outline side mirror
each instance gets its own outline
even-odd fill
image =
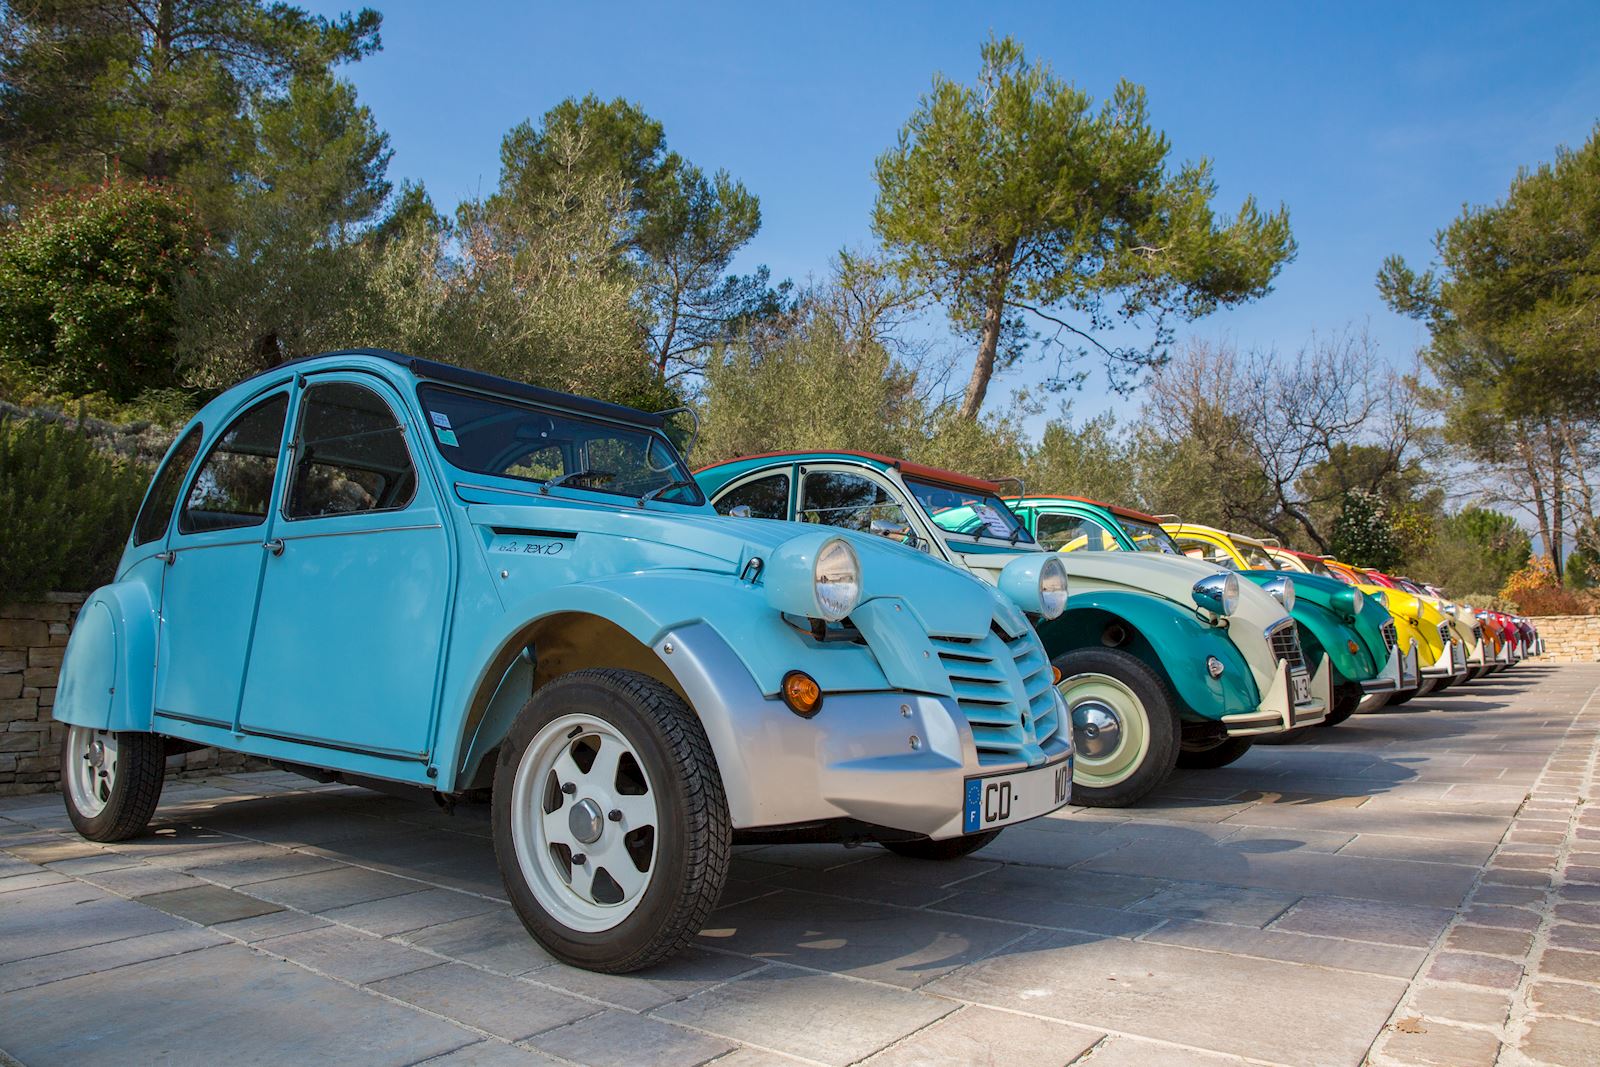
[[[750,505],[739,505],[730,509],[727,513],[728,517],[745,518],[750,518],[754,516]]]

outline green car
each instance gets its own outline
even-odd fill
[[[1081,804],[1116,807],[1134,803],[1164,781],[1175,767],[1218,768],[1242,756],[1254,737],[1321,722],[1329,706],[1328,673],[1311,671],[1303,658],[1294,621],[1275,597],[1221,568],[1173,555],[1137,552],[1047,553],[1005,503],[995,482],[890,457],[842,450],[748,456],[701,469],[695,477],[719,513],[758,519],[781,519],[873,533],[972,573],[1005,590],[1038,573],[1040,556],[1060,561],[1070,585],[1065,609],[1057,618],[1032,618],[1052,663],[1062,673],[1057,687],[1071,715],[1075,748],[1072,800]],[[947,650],[953,678],[980,680],[981,665],[952,645]],[[974,706],[969,717],[981,721],[983,710]]]
[[[1165,524],[1158,517],[1101,502],[1066,496],[1032,496],[1007,500],[1043,545],[1062,551],[1151,551],[1202,559],[1233,571],[1277,597],[1295,619],[1306,658],[1315,667],[1327,661],[1333,701],[1328,715],[1320,725],[1332,726],[1349,718],[1365,695],[1396,692],[1406,681],[1404,660],[1398,649],[1394,624],[1383,604],[1338,581],[1312,574],[1295,573],[1291,581],[1258,541],[1205,526]]]

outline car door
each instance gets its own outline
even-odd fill
[[[798,521],[873,533],[929,552],[930,536],[924,528],[919,528],[914,510],[902,500],[892,485],[872,472],[833,466],[805,465],[800,467],[800,483],[793,517]]]
[[[401,418],[400,398],[375,378],[344,374],[307,378],[296,404],[295,430],[272,528],[240,721],[246,732],[409,760],[425,760],[429,750],[446,615],[453,588],[452,554],[434,487],[422,474]]]
[[[246,670],[264,557],[263,544],[280,463],[283,433],[290,398],[287,389],[280,388],[253,402],[222,429],[189,481],[166,550],[167,569],[162,586],[155,684],[155,709],[158,716],[234,729]]]

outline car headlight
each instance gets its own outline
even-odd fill
[[[1377,590],[1373,595],[1379,605],[1387,608],[1388,604],[1388,599],[1386,593]],[[1362,601],[1359,599],[1355,602],[1359,605]],[[1354,590],[1359,594],[1361,590]]]
[[[1292,612],[1295,605],[1296,595],[1293,580],[1285,575],[1273,579],[1264,584],[1264,588],[1283,606],[1286,611]]]
[[[1347,587],[1336,591],[1331,598],[1332,605],[1342,614],[1352,618],[1358,615],[1364,607],[1365,597],[1361,590]],[[1382,594],[1373,594],[1379,597],[1382,604]]]
[[[1000,574],[998,583],[1002,592],[1025,612],[1050,620],[1059,617],[1065,610],[1068,592],[1068,578],[1066,569],[1057,553],[1026,553],[1005,566]]]
[[[1234,573],[1229,572],[1210,575],[1195,583],[1192,589],[1192,597],[1197,605],[1215,615],[1224,616],[1232,614],[1237,608],[1239,597],[1239,581]]]
[[[824,544],[817,554],[813,570],[814,593],[821,617],[829,621],[837,621],[847,616],[858,605],[860,594],[860,564],[854,551],[843,539],[833,539]]]
[[[792,537],[772,551],[762,572],[762,582],[768,602],[774,609],[790,615],[836,621],[844,618],[857,607],[861,599],[863,585],[858,557],[849,542],[833,533],[814,530]]]

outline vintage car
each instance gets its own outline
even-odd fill
[[[1048,659],[1025,613],[1053,619],[1065,604],[1064,574],[1042,558],[1008,572],[1005,591],[869,534],[718,517],[667,437],[664,417],[383,351],[355,350],[290,362],[231,388],[201,409],[163,460],[139,512],[114,581],[87,599],[66,651],[54,715],[69,726],[62,761],[67,814],[83,836],[106,842],[138,834],[156,810],[166,753],[204,745],[237,750],[325,780],[427,790],[446,802],[488,794],[497,859],[512,903],[531,934],[560,960],[602,971],[630,971],[664,959],[695,935],[720,894],[737,840],[876,840],[905,855],[939,860],[971,852],[1009,825],[1062,807],[1071,795],[1071,737]]]
[[[1377,605],[1394,628],[1397,650],[1402,652],[1399,658],[1399,683],[1394,690],[1377,699],[1370,695],[1363,700],[1369,708],[1391,702],[1387,699],[1419,688],[1422,681],[1420,657],[1425,644],[1420,633],[1408,618],[1389,611],[1381,595],[1367,595],[1366,599],[1369,603]],[[1281,570],[1318,576],[1348,585],[1352,584],[1331,570],[1323,557],[1274,545],[1267,545],[1266,550]]]
[[[1322,560],[1332,576],[1358,588],[1381,601],[1397,622],[1408,625],[1419,641],[1418,647],[1421,683],[1416,689],[1392,693],[1386,702],[1391,705],[1403,704],[1415,697],[1444,689],[1466,676],[1465,651],[1444,614],[1427,601],[1377,580],[1376,573],[1324,556]]]
[[[1166,522],[1161,526],[1179,552],[1234,570],[1272,593],[1281,586],[1285,573],[1294,573],[1293,595],[1285,602],[1300,629],[1301,644],[1308,658],[1315,663],[1326,657],[1331,662],[1332,707],[1322,726],[1335,725],[1349,718],[1367,695],[1393,692],[1416,684],[1414,662],[1409,673],[1399,648],[1397,630],[1387,609],[1375,601],[1368,603],[1363,593],[1333,578],[1309,573],[1304,568],[1280,565],[1267,543],[1255,538],[1199,524]]]
[[[1073,591],[1060,618],[1035,620],[1045,647],[1062,676],[1058,686],[1071,713],[1076,751],[1074,801],[1085,805],[1120,806],[1134,803],[1164,781],[1175,767],[1216,768],[1241,757],[1254,737],[1320,722],[1327,710],[1327,675],[1308,672],[1292,620],[1272,596],[1224,571],[1158,553],[1046,553],[1004,501],[995,482],[886,456],[843,450],[754,455],[706,467],[695,474],[718,510],[727,514],[775,518],[878,533],[903,545],[905,551],[947,561],[1006,589],[1018,569],[1046,557],[1064,562]]]
[[[1397,590],[1431,606],[1443,621],[1445,629],[1440,632],[1452,645],[1452,656],[1457,669],[1454,676],[1448,679],[1440,678],[1433,691],[1439,692],[1453,685],[1469,681],[1478,676],[1473,667],[1482,663],[1481,654],[1482,634],[1476,619],[1472,614],[1464,614],[1459,607],[1429,592],[1408,579],[1391,575],[1368,567],[1366,573],[1369,579],[1391,590]]]

